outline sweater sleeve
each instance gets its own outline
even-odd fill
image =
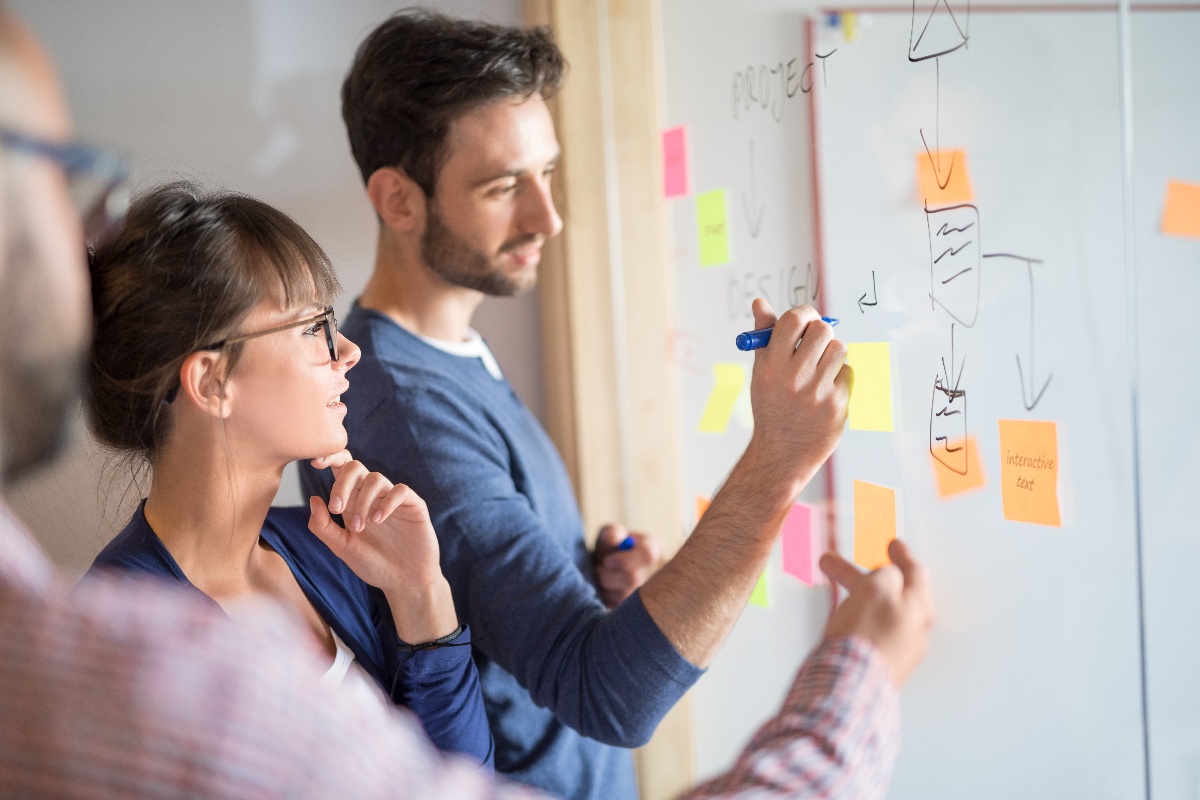
[[[491,768],[494,760],[494,745],[485,711],[477,670],[471,656],[471,637],[469,628],[464,627],[463,631],[445,647],[399,653],[392,700],[409,708],[420,720],[428,737],[440,750],[464,754]]]
[[[560,721],[589,737],[614,746],[638,747],[649,739],[660,720],[702,673],[676,651],[648,614],[637,592],[610,613],[599,600],[595,589],[515,485],[506,442],[481,414],[449,393],[427,388],[390,397],[368,413],[355,453],[366,465],[410,486],[427,501],[442,548],[442,566],[453,592],[460,620],[472,625],[476,646],[519,681],[538,705],[551,709]]]

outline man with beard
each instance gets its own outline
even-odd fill
[[[414,488],[428,503],[459,616],[477,633],[474,648],[496,747],[496,771],[568,798],[636,798],[631,749],[645,743],[664,716],[709,664],[740,614],[765,564],[786,511],[841,438],[849,392],[845,349],[811,307],[792,309],[778,319],[761,299],[754,306],[756,327],[776,326],[771,348],[757,355],[751,392],[756,426],[746,452],[679,553],[660,567],[660,545],[648,536],[611,525],[602,530],[594,554],[586,551],[581,517],[564,466],[542,428],[512,391],[470,319],[485,296],[511,296],[534,286],[542,245],[563,228],[551,195],[551,180],[560,152],[546,100],[558,90],[564,71],[563,57],[545,29],[523,30],[408,10],[384,22],[363,41],[341,91],[351,148],[380,224],[373,274],[342,329],[363,351],[344,399],[350,450],[371,469]],[[300,464],[305,493],[327,497],[332,476]]]
[[[99,576],[74,591],[56,572],[20,521],[0,501],[0,796],[89,798],[200,797],[524,798],[535,794],[512,784],[494,783],[473,765],[436,754],[413,720],[378,698],[353,696],[318,681],[328,665],[305,645],[292,617],[269,608],[246,609],[235,625],[210,604],[156,585]],[[60,88],[47,57],[25,29],[0,6],[0,455],[0,487],[52,460],[64,436],[88,339],[89,302],[80,217],[70,206],[75,197],[89,233],[100,236],[122,211],[123,164],[106,153],[72,142]],[[830,620],[825,638],[799,675],[782,711],[728,775],[689,794],[690,798],[732,797],[750,790],[767,797],[760,777],[770,772],[773,797],[883,797],[896,754],[897,692],[924,650],[931,609],[926,574],[896,542],[891,566],[864,576],[843,560],[827,555],[825,569],[852,591]]]

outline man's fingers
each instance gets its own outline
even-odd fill
[[[923,588],[928,584],[928,577],[925,569],[922,564],[913,558],[907,545],[899,539],[895,539],[888,545],[888,553],[891,560],[900,570],[904,578],[904,583],[906,588],[918,587]]]
[[[759,329],[773,326],[777,320],[776,316],[768,301],[763,298],[755,298],[752,303],[751,309],[754,320],[754,328]]]
[[[822,571],[832,580],[846,589],[850,589],[853,584],[863,577],[863,573],[859,569],[849,562],[838,553],[830,551],[821,556],[819,564]]]

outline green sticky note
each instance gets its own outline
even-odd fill
[[[760,576],[749,598],[749,603],[764,608],[770,608],[770,602],[768,588],[768,569],[765,567],[763,572]]]
[[[735,404],[745,381],[745,371],[740,364],[713,364],[714,384],[698,427],[699,432],[716,433],[724,433],[727,427]]]
[[[726,264],[730,261],[729,239],[726,209],[725,189],[718,189],[697,195],[696,202],[697,226],[699,241],[700,264],[704,267]]]
[[[853,430],[894,432],[890,350],[890,344],[886,342],[857,342],[848,344],[846,362],[854,371],[853,386],[849,404],[849,428]]]

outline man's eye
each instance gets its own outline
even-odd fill
[[[517,188],[517,184],[515,183],[504,185],[493,188],[489,193],[494,196],[498,196],[511,193]]]

